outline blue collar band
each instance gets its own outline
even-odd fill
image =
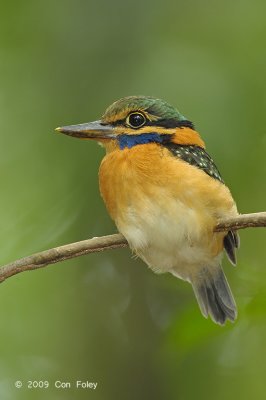
[[[145,144],[150,143],[162,143],[166,141],[168,136],[172,135],[153,133],[145,133],[141,134],[134,134],[132,135],[122,134],[117,137],[121,151],[122,150],[126,148],[130,148],[129,149],[137,145]]]

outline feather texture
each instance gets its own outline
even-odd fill
[[[156,272],[169,272],[176,276],[193,284],[195,293],[206,292],[205,301],[203,297],[201,309],[204,315],[209,314],[216,322],[223,323],[226,318],[233,320],[237,309],[231,305],[235,303],[229,289],[225,290],[228,286],[221,272],[218,278],[213,277],[213,271],[217,271],[223,250],[225,233],[216,233],[212,231],[220,218],[237,215],[235,204],[227,187],[218,180],[212,178],[203,171],[177,158],[169,156],[169,150],[155,143],[150,143],[126,149],[113,151],[106,156],[102,162],[100,170],[100,189],[108,210],[119,230],[127,239],[132,250],[148,264],[150,268]],[[200,287],[196,283],[199,276],[205,276]]]
[[[222,325],[226,322],[226,318],[232,321],[236,320],[237,313],[236,304],[224,273],[220,265],[217,265],[210,268],[207,267],[202,269],[200,273],[197,277],[197,279],[194,278],[191,283],[200,308],[202,313],[206,317],[211,316],[212,320],[217,323]]]

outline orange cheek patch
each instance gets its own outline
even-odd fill
[[[176,144],[191,145],[196,145],[205,148],[205,144],[201,138],[198,132],[192,129],[185,127],[183,128],[179,128],[175,129],[175,132],[171,139],[171,142]]]

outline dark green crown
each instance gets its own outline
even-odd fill
[[[156,117],[160,120],[170,120],[179,122],[186,121],[186,118],[174,107],[169,104],[163,100],[157,98],[145,96],[130,96],[121,99],[115,102],[110,106],[108,107],[103,116],[103,120],[112,120],[115,116],[120,114],[124,111],[139,111],[143,110]]]

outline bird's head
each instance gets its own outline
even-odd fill
[[[175,108],[163,100],[151,97],[141,96],[131,96],[120,99],[107,108],[101,119],[96,121],[75,125],[65,126],[55,129],[67,135],[83,139],[93,139],[103,144],[109,152],[118,148],[122,150],[131,148],[137,145],[151,143],[167,143],[172,142],[178,144],[189,145],[193,144],[204,148],[204,144],[199,135],[194,129],[193,124],[189,121]]]

